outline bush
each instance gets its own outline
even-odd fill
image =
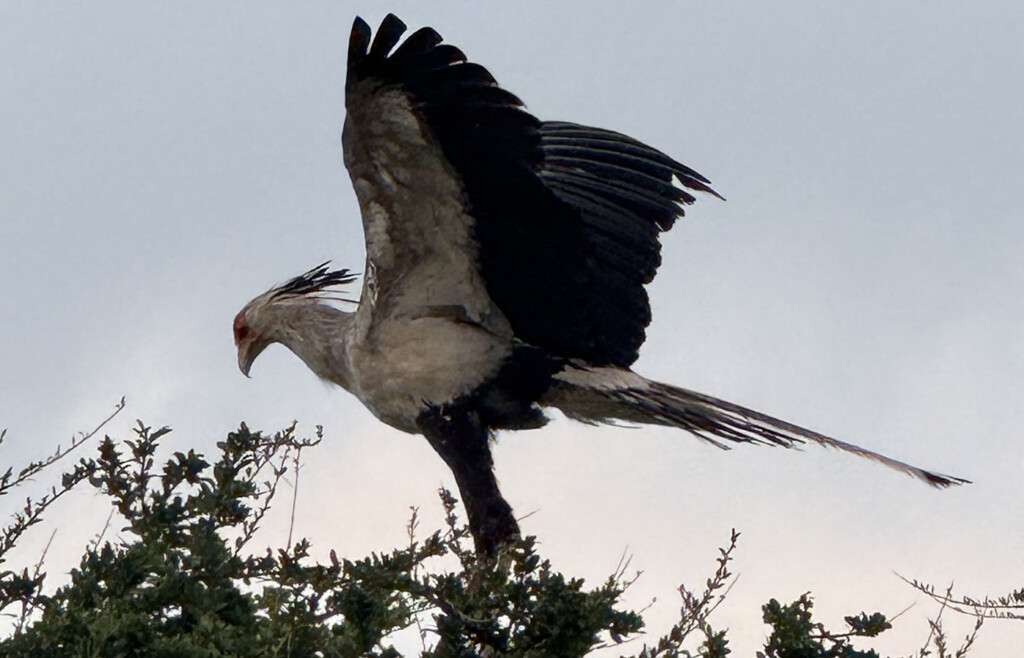
[[[321,656],[398,658],[394,634],[404,629],[419,629],[422,657],[520,656],[525,657],[578,656],[637,637],[645,626],[639,613],[620,609],[619,598],[632,582],[622,567],[597,588],[561,574],[538,554],[532,537],[504,548],[494,560],[479,558],[469,548],[473,542],[457,516],[457,501],[446,491],[439,492],[447,517],[446,527],[420,540],[415,513],[409,524],[409,546],[357,560],[340,559],[333,552],[325,565],[312,560],[308,540],[254,554],[246,551],[290,466],[319,441],[295,438],[294,426],[269,437],[242,426],[218,445],[220,454],[213,464],[194,452],[176,453],[157,470],[154,454],[167,428],[154,430],[139,422],[134,437],[119,444],[105,436],[96,458],[82,459],[46,497],[17,513],[0,546],[0,558],[61,494],[85,480],[109,497],[125,526],[117,542],[98,540],[88,548],[69,583],[51,594],[44,593],[44,576],[39,568],[0,573],[0,608],[18,620],[10,636],[0,641],[0,656]],[[762,656],[773,658],[819,657],[866,658],[878,655],[873,651],[856,651],[849,643],[853,637],[873,637],[890,627],[882,614],[847,616],[848,631],[835,635],[811,619],[812,599],[806,595],[788,606],[773,600],[762,609],[771,633]],[[637,647],[636,658],[723,657],[730,654],[726,632],[715,630],[708,619],[728,591],[732,553],[739,535],[735,532],[720,553],[716,570],[699,593],[681,586],[680,620],[659,640]],[[2,494],[26,478],[9,471],[0,484]],[[33,475],[67,454],[59,453],[26,469]],[[458,561],[456,570],[439,568]]]

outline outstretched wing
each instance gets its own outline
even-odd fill
[[[635,360],[651,315],[644,284],[651,282],[660,263],[659,232],[669,229],[694,197],[686,189],[713,193],[706,178],[657,150],[619,133],[562,122],[541,122],[525,111],[518,97],[500,88],[486,69],[472,62],[430,28],[419,29],[396,48],[406,26],[389,14],[372,40],[369,25],[357,18],[352,31],[346,89],[348,116],[344,138],[346,159],[363,208],[368,254],[376,267],[392,265],[403,253],[408,260],[430,262],[429,274],[473,281],[462,290],[483,291],[507,319],[515,336],[556,356],[575,358],[597,365],[628,365]],[[388,279],[407,277],[408,272],[394,270]],[[450,262],[447,273],[440,272],[442,262]],[[386,285],[380,275],[374,285]],[[404,198],[398,208],[394,196]]]

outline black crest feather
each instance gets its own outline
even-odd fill
[[[329,260],[273,289],[272,298],[277,298],[293,296],[304,296],[321,292],[333,286],[349,284],[356,280],[357,275],[346,269],[330,271],[330,262]]]

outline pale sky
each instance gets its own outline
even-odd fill
[[[1024,419],[1024,230],[1018,197],[1024,186],[1024,9],[1018,2],[689,2],[627,6],[616,2],[431,3],[421,2],[248,2],[1,3],[0,13],[0,289],[0,426],[9,430],[2,452],[4,465],[22,465],[103,418],[123,394],[129,407],[107,432],[124,439],[135,418],[175,428],[164,446],[208,452],[241,421],[272,432],[297,419],[305,432],[322,423],[327,437],[303,469],[296,534],[310,538],[317,553],[359,557],[403,543],[409,506],[420,506],[425,532],[441,524],[435,488],[455,483],[424,440],[384,427],[345,392],[325,386],[282,346],[267,350],[246,380],[237,370],[230,320],[248,299],[326,259],[362,270],[362,228],[340,151],[347,35],[356,13],[375,26],[389,9],[414,28],[428,24],[487,68],[537,116],[615,129],[650,143],[709,177],[728,202],[702,197],[664,241],[664,265],[650,290],[655,318],[636,370],[650,377],[712,394],[926,467],[974,479],[972,486],[942,493],[865,460],[812,447],[800,452],[746,446],[725,453],[670,429],[590,428],[560,418],[543,430],[500,436],[494,455],[503,491],[556,568],[599,584],[626,550],[644,574],[627,597],[637,609],[658,598],[646,615],[652,639],[669,627],[679,607],[674,585],[702,586],[731,527],[743,532],[733,567],[742,575],[715,620],[729,631],[737,655],[751,655],[765,635],[758,607],[773,596],[788,602],[811,590],[819,620],[840,629],[844,613],[911,608],[873,647],[898,655],[918,650],[937,606],[896,579],[895,572],[980,597],[1024,586]],[[47,569],[56,578],[69,569],[107,516],[104,501],[84,487],[54,509],[47,527],[60,527]],[[983,628],[973,656],[1004,656],[1024,645],[1024,623],[992,622]],[[6,566],[34,563],[49,531],[36,529]],[[259,540],[277,546],[287,537],[286,504]],[[955,638],[970,629],[970,619],[948,617]],[[10,495],[0,510],[9,515],[21,500]]]

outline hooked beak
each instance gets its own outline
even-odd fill
[[[238,366],[242,374],[249,378],[250,376],[249,371],[251,367],[253,359],[249,358],[245,350],[244,351],[241,347],[238,352]]]
[[[238,346],[238,366],[243,375],[250,377],[250,369],[252,365],[261,352],[267,347],[268,343],[251,339],[241,342]]]

